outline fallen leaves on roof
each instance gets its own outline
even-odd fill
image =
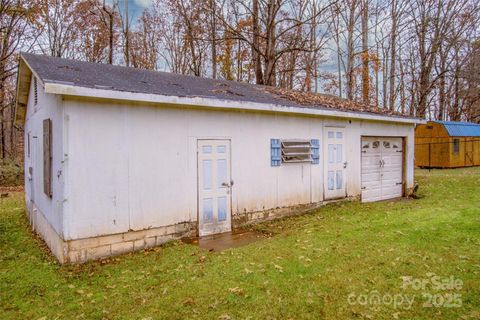
[[[367,105],[360,102],[349,100],[326,94],[308,93],[294,90],[272,87],[266,87],[264,90],[279,97],[307,106],[317,106],[335,109],[343,111],[368,112],[373,113],[406,117],[407,115],[398,112],[392,111],[386,108],[381,108],[374,105]]]

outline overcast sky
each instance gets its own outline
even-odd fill
[[[153,0],[128,0],[128,4],[130,20],[134,22],[143,11],[146,8],[150,6],[153,2]],[[125,1],[127,0],[118,0],[120,12],[123,14],[125,9]],[[106,0],[109,2],[114,2],[111,0]]]

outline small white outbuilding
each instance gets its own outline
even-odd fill
[[[373,201],[405,196],[412,190],[414,182],[414,127],[418,119],[388,114],[341,99],[228,81],[208,79],[108,65],[97,64],[23,53],[20,58],[17,92],[17,121],[25,126],[25,192],[29,218],[36,231],[41,235],[60,262],[79,262],[158,245],[168,240],[185,236],[202,236],[229,231],[243,224],[296,212],[334,199],[359,198],[363,201]]]

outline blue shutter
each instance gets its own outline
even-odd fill
[[[281,143],[280,139],[271,139],[271,166],[280,166],[281,162]]]
[[[318,139],[312,139],[311,141],[312,159],[312,164],[319,164],[320,153],[318,152],[320,151],[319,148],[320,147]]]

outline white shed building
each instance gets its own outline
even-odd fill
[[[107,65],[96,64],[23,53],[20,60],[17,94],[17,121],[25,126],[25,192],[29,218],[36,231],[41,235],[60,262],[80,262],[157,245],[182,236],[206,235],[228,231],[246,223],[295,212],[299,209],[312,207],[332,199],[359,198],[363,201],[373,201],[405,196],[413,189],[414,127],[418,119],[383,114],[351,103],[340,99],[227,81],[207,79]]]

